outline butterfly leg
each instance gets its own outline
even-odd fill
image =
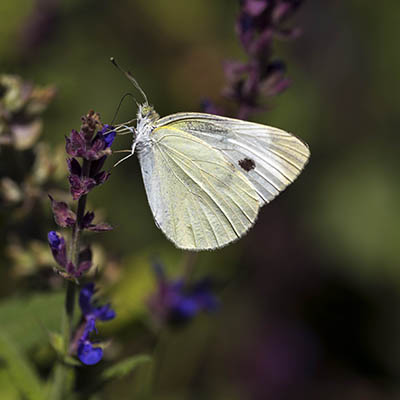
[[[126,124],[133,122],[137,119],[136,118],[129,121],[125,124],[119,124],[115,129],[116,133],[120,136],[125,135],[129,133],[136,134],[136,131],[134,127],[130,127],[127,125]]]
[[[129,151],[130,153],[130,154],[123,158],[113,165],[113,169],[114,168],[124,161],[129,158],[133,155],[135,150],[136,144],[135,140],[134,139],[131,150],[123,150],[118,152],[125,152]],[[136,135],[136,131],[135,128],[127,126],[128,125],[121,124],[122,125],[119,125],[123,127],[133,134]],[[121,134],[126,134],[124,133],[123,133]]]
[[[114,164],[112,168],[114,168],[127,159],[131,157],[134,153],[135,152],[131,150],[127,150],[131,153],[130,154],[120,160],[116,163]],[[126,151],[122,151],[120,152],[124,152]]]

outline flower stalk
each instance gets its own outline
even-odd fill
[[[87,285],[81,290],[79,301],[83,314],[80,326],[75,326],[74,312],[75,308],[77,287],[79,280],[92,266],[92,253],[89,247],[83,248],[81,241],[82,231],[86,229],[97,232],[107,231],[113,229],[110,225],[105,223],[93,224],[95,213],[86,209],[87,195],[95,187],[105,182],[110,174],[101,170],[107,157],[111,152],[110,147],[116,134],[110,126],[101,124],[99,115],[91,111],[82,120],[83,122],[80,131],[72,130],[70,136],[66,138],[66,151],[69,157],[67,161],[69,174],[70,191],[73,199],[78,201],[76,213],[70,209],[67,203],[57,201],[49,195],[55,221],[60,227],[72,229],[71,239],[67,250],[66,241],[62,235],[54,231],[49,232],[48,239],[53,256],[57,264],[56,272],[66,279],[66,293],[62,321],[61,331],[63,342],[59,362],[55,371],[52,399],[61,400],[65,397],[69,390],[67,386],[68,375],[72,370],[69,365],[69,361],[75,353],[84,364],[91,365],[101,360],[103,353],[103,348],[90,340],[90,334],[96,330],[95,326],[96,318],[105,321],[115,317],[115,313],[109,305],[102,307],[96,307],[91,304],[92,297],[95,291],[94,284]]]
[[[297,38],[301,33],[300,29],[291,27],[288,22],[302,4],[304,0],[239,0],[239,11],[236,23],[236,32],[246,56],[247,61],[231,60],[225,62],[224,70],[227,83],[221,95],[234,103],[236,109],[233,113],[213,103],[207,99],[202,103],[204,111],[215,114],[226,115],[232,114],[237,118],[246,120],[255,114],[264,111],[268,104],[269,100],[286,90],[290,85],[290,81],[286,75],[286,64],[281,60],[274,57],[275,41],[290,40]]]

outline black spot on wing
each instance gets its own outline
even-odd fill
[[[245,158],[243,159],[238,161],[239,166],[244,169],[244,170],[248,172],[253,169],[255,168],[255,164],[254,160],[253,160],[249,158]]]

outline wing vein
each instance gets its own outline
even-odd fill
[[[275,171],[288,181],[287,185],[291,183],[293,179],[291,179],[275,166],[273,165],[268,161],[264,159],[256,149],[254,149],[253,145],[246,143],[247,145],[245,146],[235,140],[231,140],[231,142],[235,144],[239,147],[248,151],[251,152],[251,155],[256,156],[258,160],[258,164],[260,161],[268,165],[270,167],[265,169],[272,171],[273,170]],[[278,180],[279,178],[275,173],[274,175]]]
[[[203,185],[202,186],[196,178],[196,177],[191,174],[189,174],[186,170],[182,168],[182,165],[181,165],[174,160],[168,152],[165,152],[166,155],[188,176],[197,186],[201,188],[203,192],[207,194],[207,195],[222,213],[223,214],[225,218],[229,223],[236,235],[236,236],[240,237],[240,235],[236,228],[234,223],[233,222],[229,217],[226,212],[218,202],[210,195],[209,191],[205,189]],[[213,184],[207,179],[208,184],[211,186],[214,191],[216,191],[216,190]],[[236,214],[225,200],[221,200]]]
[[[192,163],[197,166],[201,172],[206,174],[218,181],[221,184],[226,187],[234,190],[234,191],[238,196],[242,200],[244,200],[241,194],[234,186],[230,186],[220,179],[210,173],[195,163],[196,160],[193,160],[189,158],[180,152],[174,149],[167,145],[163,146],[168,147],[170,151],[177,153],[183,158],[187,159],[189,163]],[[241,205],[237,203],[237,202],[232,196],[230,192],[233,191],[233,190],[229,190],[228,194],[230,198],[235,204],[246,218],[247,218],[250,223],[252,223],[252,220],[248,215]],[[217,165],[219,166],[223,166],[223,165],[207,160],[197,160],[199,161]],[[246,191],[245,193],[250,197],[252,196]]]

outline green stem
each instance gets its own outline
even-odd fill
[[[160,381],[163,365],[165,361],[168,343],[170,337],[168,327],[164,325],[158,333],[157,341],[153,351],[153,360],[151,364],[141,370],[143,371],[140,377],[141,389],[139,392],[139,400],[148,400],[152,398],[160,383]],[[190,283],[198,257],[198,252],[185,252],[182,261],[181,268],[183,280],[187,286]]]
[[[147,365],[145,365],[138,371],[136,379],[137,384],[135,391],[134,398],[138,400],[148,400],[153,399],[158,388],[161,376],[161,372],[168,341],[168,328],[164,327],[158,332],[152,355],[152,361]]]
[[[64,348],[64,354],[68,355],[73,326],[73,318],[75,303],[76,284],[72,281],[68,281],[67,284],[65,302],[64,312],[62,316],[62,332]],[[64,399],[67,392],[67,379],[70,372],[70,367],[65,364],[64,360],[59,360],[55,370],[54,382],[51,394],[49,398],[53,400],[60,400]]]

